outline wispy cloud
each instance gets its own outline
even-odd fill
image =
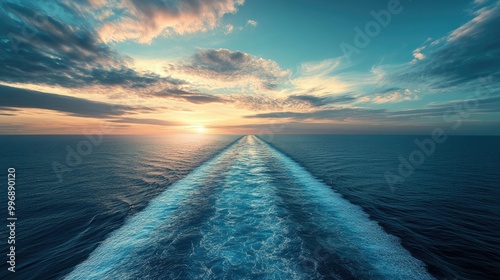
[[[350,91],[351,83],[344,80],[339,75],[335,75],[335,72],[340,70],[346,67],[345,60],[341,57],[337,58],[327,59],[321,61],[307,62],[301,64],[297,72],[291,80],[292,87],[292,91],[297,92],[313,92],[318,95],[333,94],[341,94]]]
[[[498,86],[500,81],[500,51],[500,37],[496,34],[500,34],[500,0],[472,12],[473,18],[469,21],[453,31],[448,35],[418,48],[413,53],[414,59],[411,63],[403,65],[383,65],[378,67],[383,74],[387,84],[417,83],[430,89],[443,90],[455,89],[457,87],[472,89],[478,85],[474,82],[480,77],[490,77],[492,84]],[[426,55],[421,51],[426,50]]]
[[[413,122],[426,122],[431,118],[436,118],[443,123],[443,116],[452,113],[456,113],[453,108],[459,108],[465,104],[478,104],[477,108],[465,112],[471,115],[478,115],[486,113],[497,113],[500,106],[500,97],[494,96],[489,98],[453,101],[431,104],[424,108],[420,108],[404,110],[373,109],[369,108],[351,107],[341,107],[302,112],[287,111],[283,112],[278,111],[245,116],[249,118],[274,119],[286,119],[294,121],[316,120],[341,121],[364,121],[368,123],[376,123],[387,122],[404,123],[410,120]]]
[[[405,89],[403,90],[396,90],[388,92],[381,93],[374,96],[365,96],[360,100],[363,102],[371,102],[376,104],[391,103],[396,103],[406,101],[412,101],[419,100],[420,98],[417,90],[413,91],[409,89]]]
[[[318,107],[334,104],[339,104],[351,102],[355,101],[357,98],[351,95],[347,94],[342,95],[326,96],[321,96],[307,95],[303,94],[305,95],[292,95],[287,98],[290,98],[288,99],[301,101],[310,104],[311,106]]]
[[[274,112],[268,113],[258,114],[247,116],[247,118],[259,118],[282,119],[291,119],[296,121],[313,120],[336,120],[357,119],[367,119],[372,118],[377,115],[384,114],[386,111],[383,109],[376,109],[354,108],[339,108],[335,109],[330,109],[320,110],[309,112]]]

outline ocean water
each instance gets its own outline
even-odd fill
[[[7,272],[6,256],[0,263],[0,279],[60,279],[86,258],[113,231],[122,226],[127,219],[146,207],[148,202],[199,165],[236,140],[236,136],[181,135],[164,137],[148,136],[104,136],[100,145],[94,145],[90,154],[82,157],[81,163],[63,173],[61,183],[51,164],[55,162],[67,166],[66,156],[73,154],[66,149],[77,151],[78,144],[89,140],[84,136],[0,136],[0,173],[6,187],[6,169],[12,167],[16,168],[17,237],[17,262],[15,274]],[[7,193],[0,195],[2,221],[7,215]],[[0,240],[7,240],[7,228],[2,224],[0,234]],[[7,252],[7,242],[0,242],[1,253]],[[69,163],[78,163],[71,155]]]
[[[429,135],[415,136],[380,136],[276,135],[271,140],[272,145],[309,170],[315,177],[324,182],[351,202],[362,207],[372,220],[376,221],[389,233],[400,238],[403,246],[415,257],[425,262],[429,272],[439,279],[500,279],[500,137],[490,136],[450,136],[444,143],[436,144],[434,153],[425,157],[425,161],[403,182],[390,187],[385,177],[386,172],[399,176],[398,168],[401,163],[400,156],[408,160],[413,151],[420,150],[414,142],[429,139]]]
[[[435,147],[435,151],[403,182],[389,186],[384,176],[388,171],[397,175],[400,155],[408,157],[415,148],[415,136],[316,136],[282,135],[272,137],[185,135],[161,137],[107,136],[68,171],[56,176],[51,163],[69,164],[65,157],[85,138],[81,136],[1,136],[0,143],[2,178],[8,167],[16,167],[17,185],[18,246],[16,274],[7,273],[7,266],[2,261],[0,279],[434,279],[497,279],[500,274],[500,184],[500,139],[496,137],[453,137]],[[1,230],[0,240],[7,240],[7,231]],[[5,196],[1,196],[1,205],[6,205]],[[1,242],[2,252],[6,251],[5,242]]]

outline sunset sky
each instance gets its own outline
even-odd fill
[[[436,127],[454,134],[500,134],[500,1],[476,0],[439,1],[383,0],[324,0],[150,0],[20,1],[2,0],[0,7],[0,134],[78,134],[105,127],[110,134],[225,133],[243,134],[296,133],[383,134],[428,134]]]

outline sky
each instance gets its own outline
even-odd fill
[[[86,0],[78,1],[60,0],[28,1],[0,0],[0,134],[80,134],[84,133],[129,134],[209,133],[222,134],[431,134],[437,128],[451,134],[500,135],[500,1],[487,0],[447,1],[376,0],[372,1],[352,0],[149,0]]]

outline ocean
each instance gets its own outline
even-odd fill
[[[314,135],[234,136],[199,135],[136,136],[104,136],[102,140],[83,136],[0,136],[0,176],[6,195],[0,195],[1,216],[7,217],[7,168],[16,168],[16,273],[9,272],[6,253],[0,267],[0,279],[500,279],[500,137],[452,136],[443,141],[431,142],[428,136],[348,136]],[[1,252],[8,252],[7,241],[9,233],[6,221],[0,232]]]

